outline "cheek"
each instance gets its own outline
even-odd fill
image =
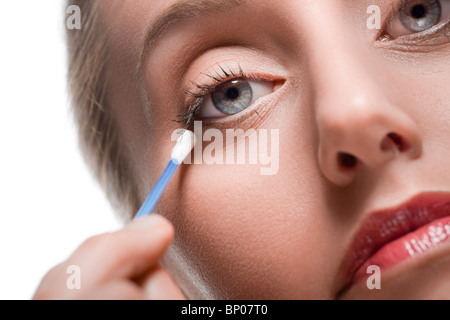
[[[448,84],[450,81],[450,64],[440,64],[439,68],[432,64],[425,64],[423,68],[413,73],[408,70],[408,74],[401,72],[390,82],[398,85],[392,86],[391,93],[392,99],[396,105],[402,107],[421,129],[421,133],[425,148],[437,144],[441,147],[448,143],[448,137],[450,134],[450,107],[450,94],[448,88]]]
[[[319,280],[311,277],[317,267],[326,265],[323,252],[330,249],[324,238],[332,232],[326,218],[327,211],[320,196],[321,182],[310,150],[305,150],[306,146],[293,141],[300,133],[287,129],[280,132],[280,147],[279,170],[277,174],[268,176],[260,175],[260,165],[197,165],[183,166],[162,199],[160,209],[174,224],[176,232],[169,260],[176,274],[184,273],[184,288],[197,298],[261,298],[300,297],[307,292],[309,297],[317,290]]]

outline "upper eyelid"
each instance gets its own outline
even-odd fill
[[[205,96],[213,92],[215,88],[224,83],[235,79],[258,80],[263,80],[263,79],[247,73],[243,71],[241,65],[238,65],[238,71],[233,71],[232,67],[224,67],[221,65],[216,66],[220,71],[216,69],[211,73],[201,73],[205,76],[210,80],[209,82],[203,81],[202,83],[191,81],[191,83],[194,88],[194,90],[189,89],[185,91],[186,94],[191,96],[195,98],[200,98]]]

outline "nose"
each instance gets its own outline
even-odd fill
[[[325,176],[336,185],[343,186],[349,184],[354,178],[358,170],[363,167],[371,169],[377,168],[400,157],[408,159],[416,159],[421,153],[422,145],[418,129],[414,122],[404,113],[390,105],[386,102],[369,95],[364,92],[350,94],[346,99],[338,99],[327,102],[327,107],[322,109],[318,115],[319,137],[319,160],[320,166]]]
[[[351,56],[343,50],[341,56],[337,50],[334,55],[334,61],[339,61],[340,67],[319,71],[323,76],[316,76],[314,81],[315,93],[314,101],[319,139],[318,157],[321,170],[327,179],[338,186],[345,186],[351,183],[361,169],[373,169],[380,168],[397,159],[405,159],[410,160],[418,158],[422,152],[422,142],[419,127],[407,113],[407,106],[400,106],[392,104],[383,90],[375,75],[371,73],[371,68],[366,65],[367,59],[358,60],[358,56]],[[316,66],[316,69],[325,68],[326,64],[324,56],[321,62],[321,66]]]

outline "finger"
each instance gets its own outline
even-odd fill
[[[77,294],[83,294],[103,283],[107,283],[110,279],[124,277],[132,278],[153,267],[166,250],[173,236],[173,227],[168,221],[159,215],[154,215],[134,221],[121,230],[116,232],[93,237],[89,239],[75,251],[69,259],[50,270],[41,282],[35,294],[34,299],[71,299]],[[74,290],[67,285],[72,275],[68,272],[70,266],[76,266],[80,272],[79,276],[81,289]]]
[[[144,300],[146,296],[145,292],[138,286],[134,282],[127,280],[117,279],[102,285],[89,291],[87,294],[78,296],[77,299],[90,300]]]
[[[56,266],[50,270],[46,274],[41,281],[32,299],[35,300],[45,300],[58,298],[62,298],[66,297],[66,294],[71,293],[66,291],[64,286],[62,285],[61,276],[64,272],[65,268],[63,263],[61,263]],[[56,283],[59,286],[55,286]]]
[[[83,275],[83,280],[89,283],[99,283],[115,277],[125,277],[130,278],[138,276],[155,265],[166,250],[170,243],[173,237],[173,227],[166,219],[158,215],[152,215],[134,221],[123,229],[114,233],[106,234],[92,238],[79,248],[69,260],[69,263],[79,265]]]
[[[173,227],[166,219],[156,214],[133,221],[122,230],[113,233],[109,233],[93,237],[84,242],[62,266],[58,270],[58,274],[49,276],[53,283],[48,286],[55,288],[59,286],[61,294],[66,292],[66,282],[69,275],[66,272],[67,266],[76,266],[80,272],[81,285],[83,292],[115,278],[132,278],[140,275],[153,267],[164,253],[173,237]]]
[[[144,278],[142,285],[143,290],[146,294],[146,298],[150,300],[186,300],[186,298],[174,281],[170,275],[163,267],[158,264],[155,268],[148,272],[148,274]]]

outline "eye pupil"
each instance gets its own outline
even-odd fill
[[[418,32],[424,31],[434,26],[438,23],[441,18],[442,12],[441,0],[409,0],[401,11],[399,17],[401,22],[409,31]]]
[[[234,87],[229,87],[231,88],[228,88],[226,95],[228,99],[232,100],[236,100],[239,97],[240,93],[238,88]]]
[[[426,16],[427,12],[427,9],[422,5],[415,5],[411,10],[410,12],[411,16],[415,18],[416,19],[420,19]]]
[[[251,86],[248,81],[241,79],[232,80],[222,84],[217,87],[211,96],[215,108],[224,114],[231,115],[238,113],[247,108],[251,104],[253,97],[253,91]]]

